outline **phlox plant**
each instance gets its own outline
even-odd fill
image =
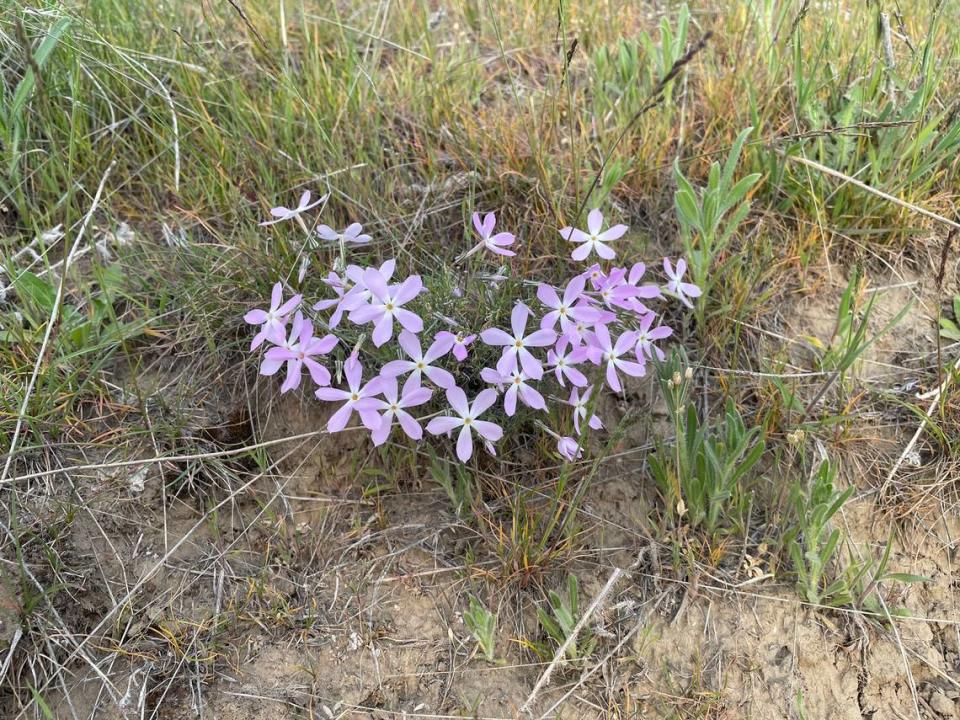
[[[644,262],[617,268],[613,243],[628,231],[624,224],[605,229],[600,209],[589,212],[586,231],[566,226],[558,232],[574,246],[570,258],[581,264],[595,252],[601,262],[582,267],[558,287],[540,281],[531,297],[499,298],[512,306],[508,327],[468,327],[435,309],[445,305],[417,274],[401,277],[392,258],[373,268],[348,263],[347,253],[353,246],[369,244],[373,240],[356,222],[341,231],[323,224],[310,231],[302,216],[322,201],[311,203],[308,191],[294,208],[276,207],[264,226],[294,219],[308,234],[308,251],[330,256],[331,267],[323,281],[330,296],[306,303],[302,294],[276,282],[267,308],[248,310],[243,319],[255,329],[249,350],[260,354],[260,375],[271,376],[284,371],[281,393],[299,387],[305,370],[318,400],[339,404],[325,426],[332,433],[356,427],[369,432],[374,446],[383,445],[393,433],[419,443],[426,435],[452,442],[458,460],[467,464],[478,445],[494,456],[504,432],[498,419],[514,416],[521,405],[542,419],[535,423],[556,440],[557,455],[568,462],[583,457],[583,432],[604,429],[591,401],[603,384],[615,394],[623,391],[623,376],[644,377],[652,359],[665,357],[658,344],[674,334],[650,305],[672,299],[688,307],[701,290],[682,278],[687,263],[663,258],[665,283],[650,282]],[[496,213],[473,213],[474,241],[456,262],[475,256],[472,265],[516,256],[514,233],[496,230]],[[456,299],[475,291],[478,297],[514,291],[502,274],[466,274],[466,287],[447,290]],[[473,367],[472,357],[499,357],[492,367]]]

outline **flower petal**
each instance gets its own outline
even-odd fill
[[[352,407],[349,403],[345,403],[330,417],[326,426],[328,431],[332,433],[342,431],[346,426],[352,412]]]
[[[422,281],[419,275],[414,275],[409,277],[400,284],[399,288],[395,290],[394,299],[397,304],[403,304],[415,298],[423,289]]]
[[[516,383],[511,382],[509,387],[504,394],[504,410],[507,416],[513,416],[516,411],[516,406],[518,391],[518,387]]]
[[[587,227],[591,235],[599,235],[603,222],[603,215],[599,209],[595,208],[588,213],[587,222]]]
[[[459,386],[454,386],[446,389],[446,396],[449,403],[454,410],[461,416],[466,416],[469,412],[469,405],[464,391]]]
[[[422,356],[422,352],[420,342],[416,335],[406,330],[402,330],[398,336],[398,342],[400,346],[411,360],[415,362],[421,360]]]
[[[261,325],[267,320],[267,312],[261,309],[255,309],[246,313],[243,318],[246,323],[254,325]]]
[[[544,398],[536,389],[531,386],[526,384],[521,384],[519,391],[520,395],[525,404],[533,409],[544,410],[546,409],[546,404]]]
[[[416,333],[422,332],[423,326],[423,320],[416,314],[403,308],[398,308],[394,310],[394,315],[399,323],[407,330]]]
[[[496,402],[497,394],[495,390],[489,388],[480,392],[474,400],[471,409],[471,415],[475,418],[481,415]]]
[[[490,328],[480,333],[480,338],[485,344],[493,346],[511,346],[515,339],[499,328]]]
[[[407,412],[400,410],[396,414],[400,424],[405,433],[412,439],[416,440],[420,440],[423,435],[422,429],[418,422]]]
[[[455,378],[451,373],[443,369],[431,366],[427,366],[423,372],[435,384],[439,387],[445,389],[449,388],[455,385]]]
[[[449,416],[439,416],[431,419],[426,428],[428,432],[434,435],[446,434],[454,429],[463,425],[463,419]]]
[[[527,319],[530,313],[529,309],[525,304],[518,302],[515,305],[511,313],[511,326],[515,338],[523,338]]]
[[[393,318],[389,315],[385,313],[376,323],[375,328],[371,336],[375,346],[380,347],[388,341],[393,336]]]
[[[503,431],[501,427],[493,422],[476,420],[473,424],[474,428],[480,436],[490,441],[497,441],[501,439],[503,435]]]
[[[622,224],[618,224],[609,228],[598,236],[598,240],[605,241],[613,241],[622,237],[628,231],[628,226]]]
[[[367,268],[363,273],[362,277],[364,286],[368,288],[375,297],[382,301],[386,301],[389,294],[388,286],[385,279],[380,272],[372,268]]]
[[[587,258],[591,250],[591,243],[587,242],[584,242],[572,251],[571,258],[576,261],[582,261]]]
[[[461,462],[466,463],[472,455],[473,449],[472,433],[469,427],[465,426],[460,431],[456,447],[456,453]]]
[[[393,378],[415,369],[416,365],[414,362],[406,360],[395,360],[387,363],[381,368],[381,375],[384,377]]]

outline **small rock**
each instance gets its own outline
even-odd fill
[[[937,691],[932,694],[929,702],[932,709],[942,717],[954,720],[960,718],[957,712],[956,704],[952,701],[941,691]]]

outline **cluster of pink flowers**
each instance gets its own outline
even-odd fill
[[[414,416],[443,390],[447,407],[431,414],[425,428],[430,435],[451,437],[457,430],[456,455],[464,463],[472,457],[476,439],[492,454],[504,432],[491,413],[501,395],[505,416],[513,416],[520,404],[535,411],[548,412],[548,399],[554,396],[539,389],[545,381],[571,391],[560,403],[569,407],[572,435],[541,426],[557,440],[558,454],[571,461],[582,456],[581,435],[587,427],[600,431],[604,424],[591,410],[596,383],[603,382],[614,392],[622,392],[622,376],[643,377],[652,358],[664,359],[663,350],[656,344],[674,333],[646,303],[673,297],[689,307],[702,291],[683,279],[687,263],[663,259],[666,284],[645,283],[646,265],[606,268],[594,263],[559,287],[540,282],[534,300],[514,302],[509,328],[489,327],[467,334],[451,319],[438,316],[455,328],[427,329],[428,322],[415,311],[417,298],[427,291],[419,275],[395,279],[396,261],[388,260],[378,267],[350,265],[329,273],[324,281],[334,296],[312,305],[313,317],[306,317],[301,294],[285,300],[282,283],[274,285],[269,309],[250,310],[243,319],[258,329],[249,349],[269,343],[259,368],[262,375],[273,375],[286,368],[281,393],[299,387],[305,369],[315,385],[318,400],[341,403],[327,423],[328,432],[342,431],[355,412],[376,446],[385,443],[395,427],[413,440],[422,440],[424,415]],[[616,225],[602,232],[603,217],[598,209],[589,212],[586,231],[563,227],[561,237],[577,244],[571,258],[582,262],[593,252],[606,261],[616,256],[609,244],[625,235],[626,225]],[[472,220],[480,241],[459,259],[464,259],[485,249],[498,256],[513,257],[514,234],[495,231],[496,215],[475,213]],[[470,400],[456,378],[475,379],[469,369],[457,365],[466,361],[476,340],[499,351],[497,363],[474,374],[488,386]],[[353,348],[344,347],[342,369],[345,387],[332,387],[333,377],[323,360],[346,341],[334,333],[347,320],[363,335]],[[380,348],[396,336],[399,357],[384,361],[373,351],[366,353],[377,367],[366,380],[360,356],[367,331],[375,348]],[[341,232],[322,224],[317,232],[323,239],[366,244],[371,239],[356,222]],[[306,192],[297,208],[273,208],[274,222],[290,219],[313,207]],[[314,335],[316,326],[331,331],[321,336]],[[538,322],[532,305],[543,309]]]

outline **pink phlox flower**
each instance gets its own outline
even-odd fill
[[[278,345],[284,344],[286,340],[286,321],[288,316],[300,304],[302,297],[299,293],[283,303],[282,298],[283,291],[281,282],[277,282],[272,288],[271,303],[268,310],[257,309],[251,310],[244,315],[244,321],[249,324],[260,326],[260,330],[253,339],[250,348],[252,352],[266,340]]]
[[[314,304],[313,309],[316,311],[322,311],[333,307],[335,308],[326,325],[332,329],[338,326],[345,310],[344,303],[344,299],[353,285],[345,279],[331,271],[323,282],[332,288],[337,297],[332,299],[321,300]]]
[[[289,336],[284,335],[283,341],[275,347],[288,350],[295,346],[298,341],[304,319],[301,313],[298,311],[294,318]],[[265,353],[259,370],[259,374],[265,376],[272,376],[288,361],[285,359],[277,359],[273,356],[269,357]]]
[[[445,389],[455,385],[454,375],[444,369],[433,366],[432,363],[447,354],[453,346],[453,338],[444,338],[435,340],[424,354],[421,348],[421,344],[417,336],[411,332],[403,329],[397,338],[400,346],[409,358],[409,360],[396,360],[386,363],[380,373],[386,377],[396,377],[407,372],[411,373],[410,378],[416,385],[420,384],[423,374],[436,385]]]
[[[326,401],[346,401],[330,418],[327,424],[328,432],[339,432],[345,428],[350,417],[354,411],[359,413],[363,426],[372,431],[379,427],[381,418],[376,408],[375,396],[381,394],[385,379],[381,376],[372,379],[365,385],[361,385],[363,369],[361,364],[354,353],[344,364],[344,373],[349,390],[326,387],[317,388],[315,395],[318,399]]]
[[[571,462],[582,457],[582,449],[575,438],[560,435],[541,423],[538,423],[545,432],[557,440],[557,451],[564,459]]]
[[[610,388],[616,392],[620,392],[622,388],[619,377],[618,370],[632,377],[641,377],[645,375],[645,368],[643,364],[623,359],[622,356],[636,347],[636,333],[632,331],[623,332],[614,344],[611,339],[608,329],[603,325],[596,325],[595,330],[595,342],[589,346],[590,359],[593,363],[606,365],[606,380]]]
[[[589,427],[595,430],[599,430],[603,428],[602,421],[594,414],[590,414],[589,419],[587,418],[588,412],[588,406],[593,389],[592,385],[584,390],[582,397],[578,388],[573,388],[567,402],[573,409],[573,421],[576,433],[581,435],[580,420],[587,420]]]
[[[607,276],[602,269],[599,264],[595,263],[580,275],[590,281],[591,285],[595,290],[599,290],[605,282]]]
[[[515,237],[512,233],[506,232],[493,233],[496,222],[495,212],[486,213],[481,223],[480,213],[475,212],[472,216],[473,225],[482,241],[481,245],[496,254],[504,256],[515,256],[515,252],[505,249],[514,243]]]
[[[546,410],[546,403],[544,398],[537,390],[527,383],[528,379],[524,373],[518,370],[513,371],[510,375],[504,376],[486,367],[481,373],[481,377],[488,383],[496,385],[499,389],[506,387],[504,395],[504,409],[507,415],[512,417],[515,413],[518,397],[524,405],[537,410]]]
[[[696,298],[702,295],[702,290],[696,285],[691,283],[683,282],[682,278],[687,268],[687,262],[682,258],[678,259],[676,265],[676,271],[668,258],[664,258],[663,263],[664,270],[668,278],[665,288],[668,293],[674,296],[689,308],[694,308],[689,298]]]
[[[315,207],[323,202],[327,199],[328,195],[324,195],[320,197],[314,202],[310,204],[311,194],[310,190],[305,190],[302,194],[296,208],[289,208],[282,206],[278,206],[271,209],[270,213],[275,219],[261,222],[259,226],[269,226],[295,217]]]
[[[452,354],[459,362],[463,362],[468,356],[468,346],[476,339],[476,335],[465,335],[461,332],[454,333],[450,331],[441,331],[435,334],[435,340],[452,340]]]
[[[647,306],[643,304],[642,299],[663,299],[663,295],[660,287],[651,283],[640,284],[647,268],[643,262],[638,262],[631,267],[627,280],[628,284],[636,288],[637,292],[635,298],[627,301],[624,306],[639,315],[649,314],[651,311]]]
[[[649,313],[641,317],[639,328],[636,332],[636,354],[639,361],[645,362],[647,358],[652,358],[654,353],[661,362],[665,359],[665,353],[653,343],[671,336],[673,332],[672,328],[662,325],[652,328],[655,317],[655,313]]]
[[[588,359],[589,351],[588,347],[582,346],[568,350],[571,344],[570,336],[562,335],[554,348],[550,349],[547,354],[547,362],[554,370],[557,380],[561,387],[565,387],[565,378],[569,380],[573,385],[582,387],[587,385],[587,378],[574,366]]]
[[[643,296],[647,291],[637,287],[627,281],[627,271],[623,268],[613,268],[598,289],[598,298],[609,308],[618,308],[630,310],[637,312],[650,312],[637,298]]]
[[[604,311],[591,306],[588,299],[583,295],[586,279],[582,274],[570,280],[564,290],[562,298],[558,296],[556,289],[547,284],[541,283],[538,287],[537,296],[543,305],[551,309],[541,320],[540,329],[553,329],[559,320],[562,333],[570,335],[577,335],[577,322],[582,321],[589,324],[599,322],[604,319],[605,315]],[[614,319],[611,315],[608,321]]]
[[[514,370],[509,377],[504,378],[507,389],[504,393],[504,410],[508,416],[513,416],[516,411],[516,405],[518,397],[526,406],[536,410],[546,410],[546,402],[542,395],[535,388],[528,384],[526,375],[521,370]]]
[[[382,385],[383,399],[376,398],[373,400],[375,409],[382,412],[380,424],[372,433],[372,439],[375,446],[382,445],[389,436],[395,419],[398,421],[404,433],[413,440],[420,440],[422,436],[422,429],[417,420],[405,410],[422,405],[430,400],[432,391],[422,386],[411,375],[404,384],[402,392],[398,397],[398,383],[395,377],[386,378]]]
[[[324,224],[319,225],[316,230],[317,235],[322,239],[333,242],[342,242],[346,244],[365,244],[371,242],[371,235],[362,233],[362,225],[358,223],[352,223],[341,232],[338,232],[332,228]]]
[[[479,416],[488,409],[496,401],[497,393],[492,389],[482,390],[475,398],[472,405],[468,404],[467,397],[461,388],[454,386],[446,390],[447,400],[457,416],[442,416],[434,418],[427,425],[427,431],[434,435],[448,434],[458,427],[460,428],[456,449],[457,457],[465,464],[473,454],[473,431],[485,440],[488,450],[493,450],[491,443],[500,440],[504,432],[500,426],[492,422],[478,420]]]
[[[329,385],[331,378],[329,370],[313,358],[327,354],[338,344],[338,338],[330,333],[322,338],[313,336],[313,323],[298,312],[291,327],[290,344],[285,347],[272,347],[267,352],[265,358],[272,363],[287,363],[287,376],[281,387],[281,393],[297,388],[300,384],[303,367],[306,367],[313,381],[319,386]]]
[[[579,444],[573,437],[558,437],[557,448],[558,453],[565,459],[571,462],[582,457],[583,451]]]
[[[351,286],[344,296],[341,305],[343,310],[349,312],[354,310],[369,302],[372,296],[371,292],[364,283],[363,276],[366,268],[351,264],[344,269],[344,283]],[[395,268],[395,259],[387,259],[378,269],[386,282],[391,281]]]
[[[585,346],[589,347],[595,343],[593,339],[595,334],[592,329],[598,324],[605,324],[614,318],[609,319],[605,316],[600,322],[591,324],[581,321],[576,322],[574,328],[571,332],[564,334],[564,337],[568,338],[573,348],[579,348]]]
[[[480,335],[482,341],[488,345],[505,347],[496,370],[503,376],[509,375],[516,369],[521,369],[528,377],[538,380],[543,376],[542,363],[532,355],[528,348],[549,346],[555,342],[557,336],[555,331],[542,329],[526,335],[526,324],[531,310],[521,302],[514,306],[511,316],[512,337],[506,332],[497,328],[485,329]]]
[[[371,293],[369,304],[359,306],[350,311],[349,318],[352,322],[359,324],[370,322],[374,323],[372,339],[377,348],[381,346],[393,336],[394,320],[410,332],[419,333],[423,328],[423,321],[419,316],[402,306],[416,297],[424,289],[419,275],[412,275],[399,284],[389,285],[380,271],[368,267],[363,274],[363,284]]]
[[[626,225],[619,224],[611,227],[605,231],[601,232],[603,224],[603,216],[599,209],[592,209],[588,215],[587,220],[588,233],[571,227],[566,227],[560,230],[561,235],[565,240],[581,244],[570,253],[573,260],[580,261],[585,260],[594,250],[600,258],[613,259],[617,253],[606,244],[616,240],[625,234],[628,229]]]

